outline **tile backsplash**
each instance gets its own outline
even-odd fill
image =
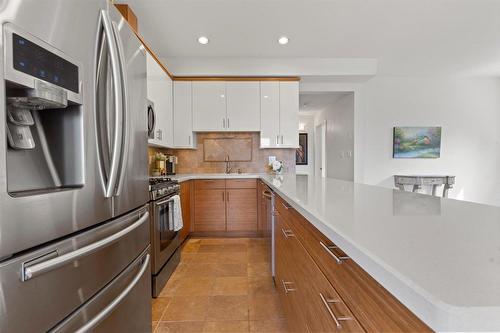
[[[251,155],[251,161],[231,162],[232,173],[240,169],[242,173],[262,173],[267,172],[268,156],[276,156],[277,160],[284,161],[285,167],[285,173],[295,173],[295,149],[259,149],[260,136],[259,133],[249,132],[211,132],[207,133],[197,133],[197,149],[164,149],[149,147],[150,175],[154,167],[154,152],[159,151],[178,156],[177,174],[190,173],[221,173],[225,172],[225,162],[213,162],[205,161],[205,156],[213,154],[211,151],[205,152],[204,142],[207,138],[210,145],[207,144],[207,149],[213,149],[213,139],[223,139],[228,141],[231,148],[229,153],[237,151],[245,152],[250,149],[247,155]],[[251,138],[251,147],[248,143]]]

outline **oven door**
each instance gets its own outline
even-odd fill
[[[173,206],[174,202],[172,197],[168,197],[151,202],[153,214],[151,236],[152,234],[152,240],[153,254],[152,273],[157,274],[172,255],[178,247],[179,243],[177,236],[178,232],[173,231],[174,227],[174,223]]]

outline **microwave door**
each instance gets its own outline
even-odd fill
[[[147,105],[146,78],[146,58],[144,48],[118,10],[111,6],[109,10],[109,14],[113,28],[115,39],[119,52],[122,74],[122,88],[124,129],[119,174],[113,198],[115,215],[120,215],[144,204],[149,201],[148,186],[148,164],[147,145],[148,141],[147,124],[147,113],[140,110],[145,110]]]

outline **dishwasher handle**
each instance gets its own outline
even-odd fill
[[[52,270],[91,254],[101,249],[114,243],[133,231],[147,221],[150,213],[146,211],[138,220],[124,229],[105,238],[76,250],[54,258],[38,263],[31,265],[28,263],[23,263],[22,268],[22,281],[26,281],[36,277],[44,273]]]
[[[110,303],[97,315],[76,331],[75,333],[83,333],[91,331],[94,328],[115,310],[116,307],[123,301],[136,285],[139,281],[145,272],[149,265],[150,258],[150,254],[147,254],[144,260],[138,273],[127,287]]]

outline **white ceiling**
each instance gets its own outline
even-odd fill
[[[426,75],[441,74],[500,75],[500,0],[120,0],[130,5],[138,17],[140,32],[162,59],[174,58],[177,62],[195,57],[200,63],[204,57],[269,58],[374,58],[379,60],[378,72],[390,75]],[[204,47],[196,42],[199,35],[207,35],[211,42]],[[291,39],[287,46],[278,45],[277,38],[285,34]]]
[[[313,115],[321,111],[327,110],[332,108],[337,101],[341,98],[348,95],[353,95],[353,92],[313,92],[309,93],[300,93],[299,98],[299,111],[301,115]]]

